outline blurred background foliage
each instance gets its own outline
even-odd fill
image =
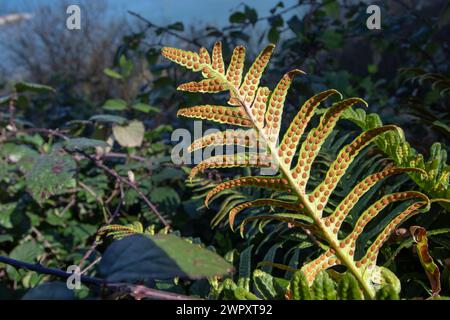
[[[99,226],[112,222],[124,225],[138,221],[159,230],[164,227],[133,188],[126,187],[79,152],[75,157],[76,174],[72,174],[43,197],[39,177],[32,176],[42,157],[61,149],[61,134],[92,140],[74,142],[77,150],[99,150],[98,141],[108,142],[108,153],[94,155],[122,176],[138,183],[140,189],[180,234],[210,246],[239,269],[234,279],[238,284],[248,278],[259,262],[282,263],[293,268],[300,266],[312,249],[307,237],[280,224],[272,224],[262,233],[255,224],[244,239],[221,225],[221,219],[213,219],[231,205],[249,196],[249,192],[231,194],[207,210],[203,205],[203,193],[227,177],[239,175],[239,169],[225,174],[211,172],[190,184],[185,183],[187,167],[173,165],[170,158],[171,132],[177,128],[193,129],[192,122],[176,118],[176,112],[180,107],[194,105],[206,100],[197,94],[177,94],[177,84],[191,80],[192,75],[161,59],[160,48],[167,45],[196,51],[202,46],[209,49],[217,39],[222,41],[226,61],[230,58],[232,47],[241,44],[247,47],[249,62],[269,42],[275,43],[277,48],[262,83],[271,86],[288,70],[299,68],[308,74],[295,80],[288,95],[286,114],[293,115],[303,101],[320,91],[331,88],[339,90],[345,97],[358,96],[370,103],[367,113],[377,113],[385,124],[396,124],[402,127],[411,146],[426,159],[440,156],[433,144],[439,141],[442,151],[448,150],[449,127],[450,63],[449,57],[450,7],[447,1],[375,1],[381,8],[382,30],[367,30],[367,2],[342,0],[300,1],[272,1],[269,12],[262,12],[257,5],[238,1],[229,13],[227,25],[203,24],[193,21],[170,21],[164,25],[147,19],[146,12],[128,11],[125,18],[104,18],[108,2],[86,1],[82,2],[83,28],[75,32],[65,30],[65,3],[41,7],[31,19],[0,27],[3,36],[15,41],[3,42],[9,58],[0,62],[0,121],[2,125],[0,139],[0,253],[26,261],[38,261],[56,267],[95,261],[104,249],[101,244],[86,260],[85,254],[92,244]],[[402,281],[404,298],[428,297],[429,284],[408,239],[402,238],[400,229],[399,236],[386,246],[383,259]],[[0,298],[16,298],[48,278],[37,273],[0,266]],[[354,166],[354,177],[348,177],[349,183],[379,169],[391,156],[371,146]],[[222,297],[218,286],[212,292],[207,282],[154,283],[157,288],[202,296]],[[342,137],[332,137],[321,154],[323,169],[327,167],[347,137],[360,131],[351,121],[341,121]],[[446,208],[435,206],[430,213],[413,221],[429,230],[450,228],[450,221]],[[450,238],[443,232],[430,239],[431,251],[442,269],[449,269]],[[396,178],[378,188],[377,194],[419,188],[411,179]],[[130,135],[121,139],[119,126],[129,126],[134,120],[145,127],[145,133],[133,126],[132,133],[139,141],[129,141]],[[262,267],[264,272],[289,280],[293,272],[275,269],[270,264]],[[8,108],[13,100],[15,104],[14,121],[21,130],[11,138],[11,115]],[[20,81],[42,84],[54,88],[28,86]],[[219,102],[220,95],[206,98],[210,103]],[[63,158],[71,154],[66,144]],[[217,228],[211,228],[210,220],[216,222]],[[399,244],[408,249],[397,252]],[[441,159],[441,166],[447,166],[445,159]],[[343,195],[348,185],[341,185]],[[33,179],[39,180],[33,190]]]

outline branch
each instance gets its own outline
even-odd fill
[[[146,297],[169,300],[197,300],[196,298],[180,294],[176,294],[146,287],[142,285],[138,285],[125,283],[110,283],[103,279],[89,276],[80,275],[80,281],[86,284],[90,284],[100,286],[119,289],[125,289],[125,291],[136,299],[139,300]],[[0,256],[0,262],[19,268],[37,272],[40,273],[55,276],[66,279],[74,275],[59,269],[45,267],[39,263],[33,264],[3,256]]]
[[[59,269],[49,268],[45,267],[39,263],[34,264],[18,260],[3,256],[0,256],[0,262],[13,266],[18,268],[25,269],[48,275],[52,275],[66,279],[73,275],[72,273],[69,273]],[[80,278],[81,282],[88,284],[101,285],[106,285],[107,281],[99,278],[90,277],[81,275]]]
[[[202,47],[202,46],[197,40],[193,39],[189,39],[181,35],[166,28],[156,25],[150,21],[139,14],[135,12],[128,10],[128,13],[133,16],[146,23],[148,28],[157,28],[162,30],[166,33],[173,36],[174,37],[184,41],[188,43],[190,43],[198,47]]]

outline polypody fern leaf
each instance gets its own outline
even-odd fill
[[[296,222],[295,215],[309,217],[311,221],[308,230],[316,235],[324,244],[325,252],[301,268],[305,278],[294,280],[311,286],[320,272],[336,265],[344,265],[359,283],[367,298],[375,298],[377,288],[387,281],[384,277],[390,273],[375,264],[379,250],[390,234],[398,225],[430,204],[428,197],[420,192],[404,192],[385,195],[362,212],[353,230],[344,238],[339,237],[342,223],[358,200],[379,181],[391,175],[414,171],[418,175],[423,174],[423,170],[390,167],[376,174],[368,176],[354,188],[334,210],[325,210],[336,187],[360,151],[373,141],[389,132],[396,132],[403,135],[399,127],[388,125],[365,131],[342,149],[324,177],[314,190],[307,192],[307,185],[319,151],[344,113],[357,104],[368,105],[363,99],[353,97],[336,102],[320,117],[318,125],[309,131],[301,144],[302,137],[319,104],[331,96],[340,93],[333,89],[322,92],[307,100],[293,120],[284,135],[280,136],[281,119],[287,92],[295,75],[302,73],[299,69],[286,74],[272,91],[265,87],[260,87],[260,82],[274,48],[274,44],[264,48],[243,77],[244,47],[238,47],[234,50],[229,67],[225,72],[220,43],[215,44],[211,60],[204,48],[198,53],[172,48],[163,48],[162,53],[165,57],[195,72],[200,72],[205,79],[195,84],[181,85],[180,89],[203,92],[230,91],[229,106],[199,106],[182,109],[179,115],[226,124],[249,127],[254,130],[257,143],[263,143],[272,161],[278,166],[278,174],[274,176],[250,176],[223,182],[210,191],[205,200],[206,205],[222,191],[245,186],[257,187],[290,194],[292,200],[262,199],[238,204],[229,211],[229,223],[233,226],[237,214],[246,209],[258,206],[279,206],[295,212],[289,216],[266,215],[244,219],[243,224],[253,219],[272,219],[286,222],[306,230],[305,223]],[[364,231],[365,226],[391,203],[408,200],[413,203],[389,222],[359,260],[355,258],[355,242]],[[195,141],[190,150],[229,144],[242,145],[249,148],[256,143],[244,140],[235,135],[232,141],[216,141],[210,136]],[[218,168],[214,157],[210,161],[206,160],[193,169],[194,174],[209,168]],[[263,161],[248,162],[244,165],[259,168],[263,166]],[[221,160],[235,160],[243,155],[238,155]],[[293,166],[294,158],[299,159]],[[295,291],[294,296],[301,295]],[[325,216],[325,212],[333,212]]]

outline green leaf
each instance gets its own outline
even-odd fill
[[[150,200],[155,203],[163,205],[167,207],[173,207],[177,205],[181,202],[180,198],[178,194],[173,188],[167,187],[158,187],[154,189],[153,189],[150,194]]]
[[[133,105],[132,104],[131,108],[145,113],[154,112],[160,113],[160,109],[157,108],[144,103],[137,103]]]
[[[251,245],[244,250],[243,250],[240,256],[239,267],[239,273],[238,286],[242,287],[248,291],[250,290],[251,268],[251,260],[253,245]]]
[[[22,300],[72,300],[75,298],[74,291],[68,288],[66,282],[57,281],[52,282],[46,282],[36,287],[29,290],[22,298]]]
[[[142,143],[144,137],[145,129],[144,125],[141,121],[133,120],[129,124],[121,126],[122,125],[113,125],[113,131],[114,137],[122,147],[139,147]]]
[[[109,68],[105,68],[103,71],[108,77],[116,79],[121,79],[123,78],[121,74]]]
[[[106,142],[100,140],[85,138],[74,138],[68,140],[64,142],[64,147],[68,150],[72,151],[79,150],[86,150],[86,149],[98,147],[105,148],[109,146]]]
[[[234,12],[229,18],[230,23],[241,23],[245,22],[246,18],[246,15],[242,12]]]
[[[258,15],[256,10],[246,5],[245,8],[244,13],[245,11],[245,15],[248,21],[254,25],[257,21],[258,19]]]
[[[126,281],[132,282],[141,280],[160,279],[171,279],[175,277],[197,279],[223,275],[227,274],[233,271],[233,267],[221,257],[211,251],[194,244],[192,244],[181,238],[171,235],[158,234],[154,236],[134,235],[115,241],[106,249],[99,266],[100,273],[109,281],[115,282]]]
[[[326,2],[328,3],[324,4],[323,9],[327,15],[328,15],[334,19],[338,19],[339,18],[340,6],[338,2],[339,1],[333,0],[332,1],[328,1]]]
[[[36,201],[41,204],[42,203],[51,196],[63,190],[73,182],[72,179],[76,170],[76,164],[72,157],[63,153],[59,149],[52,152],[53,153],[40,155],[30,171],[26,174],[27,189]]]
[[[15,88],[18,93],[26,92],[45,93],[55,92],[56,90],[53,88],[49,86],[33,83],[23,82],[19,82],[15,84]]]
[[[363,296],[361,291],[359,287],[358,281],[355,278],[350,272],[346,272],[342,277],[339,283],[338,288],[339,295],[340,299],[345,300],[363,300]]]
[[[134,65],[132,60],[128,59],[126,59],[125,55],[122,55],[119,62],[121,69],[121,73],[123,77],[128,77],[130,76],[132,71],[133,71]]]
[[[33,240],[31,240],[18,245],[10,252],[9,256],[10,258],[26,262],[32,263],[36,262],[37,258],[43,253],[43,249],[38,243]],[[24,270],[19,270],[13,267],[8,265],[6,268],[9,277],[17,282],[21,279],[20,275],[29,272]]]
[[[280,34],[279,33],[278,29],[276,27],[272,27],[269,31],[268,34],[268,38],[269,42],[273,43],[277,43],[279,39]]]
[[[5,105],[9,103],[11,96],[4,96],[0,97],[0,105]]]
[[[127,107],[127,102],[121,99],[108,99],[103,106],[103,109],[114,111],[121,111],[126,109]]]
[[[10,202],[12,203],[8,203],[4,204],[0,203],[0,226],[9,229],[13,227],[11,220],[11,217],[17,206],[17,202]]]
[[[11,235],[7,234],[4,234],[0,235],[0,243],[5,242],[12,242],[14,239]]]
[[[381,300],[399,300],[399,298],[398,294],[396,290],[393,286],[389,285],[386,285],[381,288],[381,289],[377,291],[376,295],[376,299]]]
[[[324,44],[327,49],[334,49],[342,47],[343,43],[343,35],[333,30],[326,30],[322,35],[319,40]]]
[[[299,18],[295,15],[287,22],[287,24],[292,31],[296,34],[299,34],[301,31],[303,27],[303,25]]]
[[[437,120],[433,122],[433,125],[442,129],[446,131],[447,134],[450,133],[450,126],[449,124],[444,122],[444,121]]]
[[[284,279],[274,277],[268,273],[258,269],[253,272],[253,282],[255,290],[258,294],[265,299],[284,299],[289,283],[289,281]]]
[[[114,115],[96,115],[94,116],[93,116],[88,120],[92,121],[109,123],[113,123],[121,125],[125,124],[128,120],[126,118]]]
[[[314,299],[319,300],[337,300],[337,294],[334,281],[331,278],[326,271],[321,271],[315,278],[313,283],[312,288],[314,295]]]
[[[184,24],[181,22],[175,22],[177,23],[170,24],[168,27],[169,29],[179,31],[184,31]]]
[[[295,300],[311,300],[312,298],[311,291],[310,291],[306,277],[303,272],[299,270],[295,272],[291,280],[290,285],[290,290],[292,295],[292,299]]]

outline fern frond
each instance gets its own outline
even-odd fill
[[[181,91],[193,92],[210,93],[215,93],[227,90],[227,88],[226,84],[220,82],[220,80],[216,79],[205,79],[198,82],[191,82],[180,85],[177,89]]]
[[[135,234],[141,234],[145,233],[143,226],[140,222],[136,222],[126,225],[119,225],[115,224],[111,225],[107,225],[100,228],[97,233],[97,242],[100,242],[102,237],[111,237],[115,239],[121,239],[121,238]]]
[[[204,136],[196,140],[188,147],[188,151],[190,152],[207,147],[219,146],[230,145],[236,145],[245,147],[250,148],[255,148],[259,146],[259,141],[258,134],[255,130],[252,129],[248,130],[231,130],[217,132],[210,134]]]
[[[291,85],[293,79],[296,74],[304,73],[303,71],[296,69],[285,74],[273,91],[270,97],[265,118],[265,127],[266,133],[270,140],[275,141],[278,137],[281,126],[281,115],[286,97],[288,91]]]
[[[208,158],[202,161],[196,166],[192,169],[189,175],[189,179],[193,178],[199,173],[203,173],[206,169],[217,168],[249,167],[257,166],[260,167],[271,167],[272,164],[271,157],[268,155],[257,153],[239,153],[232,155],[219,155]]]
[[[295,203],[274,199],[258,199],[256,200],[250,201],[242,203],[230,210],[229,215],[229,224],[232,230],[233,229],[235,217],[239,213],[247,208],[252,207],[267,206],[276,207],[280,207],[288,210],[297,211],[302,209],[302,206]]]
[[[399,130],[398,126],[388,125],[366,131],[361,134],[349,144],[342,149],[335,160],[330,167],[323,182],[318,185],[314,191],[309,194],[309,201],[318,201],[317,209],[322,210],[324,206],[328,201],[329,197],[336,187],[338,182],[344,175],[347,169],[361,150],[365,147],[378,136],[385,132],[393,130]],[[300,180],[300,185],[302,182],[306,184],[305,180]],[[309,177],[306,174],[306,179]]]
[[[349,212],[364,195],[366,193],[377,183],[386,178],[392,175],[407,172],[416,172],[426,174],[423,170],[415,168],[397,168],[390,166],[381,171],[368,176],[362,181],[357,184],[347,195],[339,204],[336,208],[333,213],[325,218],[324,222],[326,226],[335,227],[339,227],[347,216]]]
[[[242,77],[244,68],[245,56],[245,47],[241,46],[237,46],[233,51],[230,64],[228,68],[226,73],[226,77],[227,81],[233,85],[236,90],[238,89],[242,81]]]
[[[217,194],[225,190],[238,187],[244,187],[248,186],[265,188],[275,190],[291,192],[289,185],[288,180],[283,178],[278,177],[257,176],[253,177],[244,177],[232,180],[226,181],[218,185],[213,189],[209,191],[205,199],[205,205],[208,206],[210,199],[214,197]]]
[[[295,151],[297,148],[301,138],[307,125],[314,114],[314,111],[320,104],[322,102],[332,95],[337,93],[342,99],[342,95],[336,90],[330,89],[317,94],[306,101],[303,105],[300,110],[294,118],[286,132],[283,137],[279,150],[279,155],[281,159],[287,166],[291,165]]]
[[[178,116],[182,116],[191,118],[195,118],[217,122],[223,124],[228,124],[246,127],[251,127],[252,125],[250,120],[241,109],[237,108],[233,108],[224,106],[208,105],[202,105],[193,107],[180,109],[177,114]]]

